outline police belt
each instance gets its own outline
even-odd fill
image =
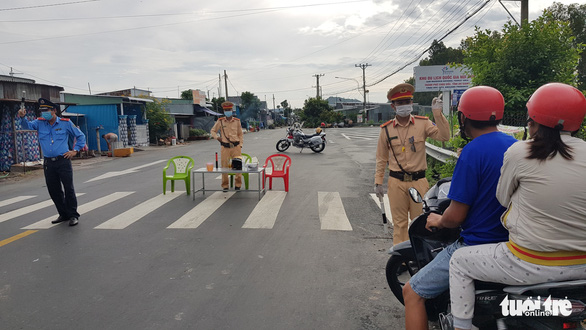
[[[231,143],[226,143],[220,142],[223,147],[230,148],[235,147],[239,145],[239,142]]]
[[[389,171],[389,176],[400,180],[406,182],[415,181],[419,179],[421,179],[425,177],[425,170],[421,171],[415,172],[410,173],[397,171]]]
[[[53,157],[44,157],[44,160],[47,161],[56,161],[60,160],[65,158],[64,157],[60,155],[61,156]]]

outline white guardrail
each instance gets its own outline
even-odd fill
[[[427,142],[425,142],[427,155],[428,155],[444,163],[449,159],[453,157],[457,159],[458,157],[457,153],[455,152],[438,147]]]

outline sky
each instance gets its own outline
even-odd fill
[[[225,80],[228,86],[228,97],[250,91],[271,108],[286,100],[294,108],[302,108],[305,100],[317,96],[317,79],[323,99],[333,96],[363,100],[363,71],[366,84],[368,102],[386,102],[387,90],[413,76],[413,67],[429,54],[424,53],[434,39],[443,38],[445,46],[457,48],[463,38],[473,35],[475,27],[500,31],[511,17],[502,4],[516,20],[520,22],[520,1],[474,0],[230,0],[208,1],[168,0],[0,0],[0,74],[32,79],[38,83],[63,87],[67,93],[93,94],[130,88],[150,90],[155,97],[178,98],[182,90],[201,89],[211,98],[225,95]],[[529,20],[537,18],[553,1],[529,0]],[[561,1],[562,4],[585,4],[586,0]]]

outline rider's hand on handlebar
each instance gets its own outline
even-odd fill
[[[441,221],[442,216],[436,213],[430,213],[428,216],[426,226],[425,226],[427,230],[432,231],[432,232],[443,228]]]
[[[385,193],[383,186],[384,185],[376,184],[375,187],[375,192],[378,199],[383,198]]]

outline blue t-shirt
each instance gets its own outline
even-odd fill
[[[448,198],[470,206],[466,219],[461,226],[462,230],[461,235],[466,245],[473,245],[508,241],[508,231],[501,225],[500,218],[505,209],[496,198],[496,191],[505,152],[517,139],[500,132],[494,132],[478,136],[464,147],[455,167]]]

